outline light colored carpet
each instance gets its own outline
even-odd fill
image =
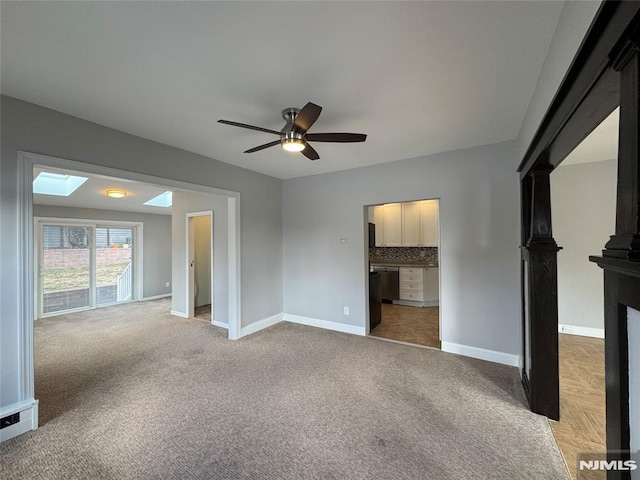
[[[283,323],[237,341],[227,341],[225,331],[201,322],[169,316],[168,299],[118,306],[37,321],[35,329],[36,395],[40,401],[41,429],[0,444],[0,476],[4,479],[363,479],[528,479],[567,479],[565,468],[546,419],[528,412],[516,369],[430,350],[292,324]]]

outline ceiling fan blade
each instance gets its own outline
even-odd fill
[[[270,142],[250,149],[244,152],[245,153],[253,153],[279,144],[282,142],[279,140],[275,140],[277,141]]]
[[[320,158],[316,150],[307,143],[306,143],[304,149],[300,152],[304,155],[311,160],[316,160]]]
[[[306,141],[331,142],[347,143],[354,142],[364,142],[368,136],[366,134],[346,133],[310,133],[306,135]]]
[[[293,124],[293,129],[298,132],[304,134],[315,122],[318,118],[323,108],[319,106],[310,102],[302,108],[296,117]]]
[[[250,125],[221,119],[217,122],[229,125],[248,129],[270,133],[278,135],[282,134],[281,133],[277,131],[264,128]]]

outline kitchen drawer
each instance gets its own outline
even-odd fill
[[[399,277],[400,278],[400,282],[404,282],[419,283],[421,286],[423,283],[423,277],[422,273],[418,274],[405,274],[401,273]]]
[[[423,268],[411,267],[400,267],[400,275],[405,274],[422,275],[423,273]]]
[[[419,301],[423,301],[424,296],[423,291],[406,290],[400,289],[400,299],[403,300]]]
[[[422,292],[423,290],[423,283],[421,282],[409,282],[401,281],[400,284],[400,289],[403,290],[413,290]]]

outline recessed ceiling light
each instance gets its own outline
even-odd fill
[[[106,191],[106,195],[113,198],[122,198],[126,196],[126,191],[122,190],[111,189]]]

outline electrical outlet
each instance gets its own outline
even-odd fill
[[[169,288],[170,286],[170,282],[166,282],[165,285],[165,287]]]
[[[350,307],[346,306],[344,308],[344,315],[349,315],[349,308]]]

